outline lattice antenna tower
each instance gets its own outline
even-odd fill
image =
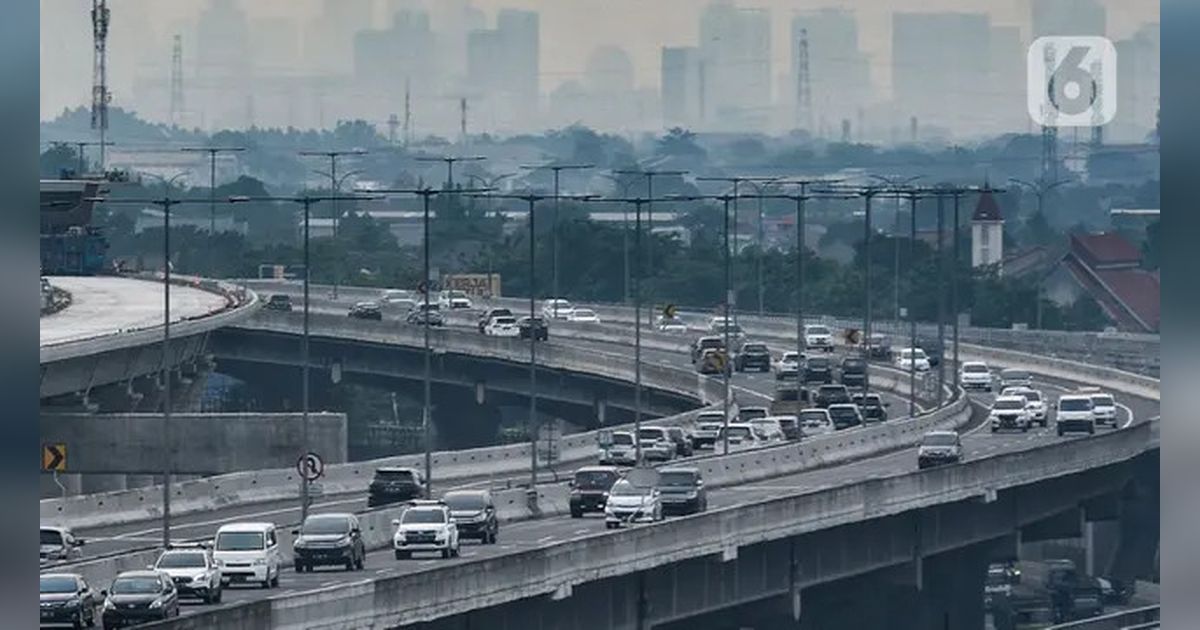
[[[184,110],[184,95],[182,61],[182,48],[181,35],[175,33],[173,40],[170,76],[170,111],[169,115],[172,126],[177,126],[181,123]]]
[[[801,29],[798,42],[796,87],[797,109],[797,124],[799,128],[812,132],[812,106],[807,29]]]
[[[91,127],[99,131],[100,139],[99,165],[102,173],[105,167],[106,132],[108,127],[108,106],[112,96],[107,87],[106,64],[106,49],[110,17],[107,0],[94,0],[91,13],[93,28],[93,42],[94,46]]]

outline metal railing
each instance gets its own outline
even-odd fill
[[[1051,626],[1046,630],[1149,630],[1159,627],[1160,611],[1160,605],[1153,605],[1099,616],[1092,618]]]

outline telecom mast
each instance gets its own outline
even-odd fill
[[[93,0],[92,17],[94,45],[94,64],[91,117],[91,128],[99,130],[100,140],[99,164],[102,173],[105,168],[105,138],[108,125],[108,106],[111,96],[107,88],[106,65],[106,46],[110,16],[106,0]]]

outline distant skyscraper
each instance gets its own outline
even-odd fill
[[[1155,127],[1159,105],[1160,89],[1160,26],[1157,22],[1141,26],[1130,38],[1115,43],[1118,63],[1117,84],[1117,114],[1106,132],[1111,140],[1122,142],[1142,142]]]
[[[718,128],[737,129],[762,128],[768,123],[772,107],[771,69],[771,31],[770,14],[767,10],[735,7],[730,0],[716,0],[705,9],[700,18],[700,48],[705,76],[705,111],[703,118],[714,122]]]
[[[324,0],[322,12],[308,24],[305,30],[303,52],[306,67],[319,74],[349,74],[352,70],[354,59],[354,36],[360,31],[370,29],[373,23],[374,0]]]
[[[634,82],[634,66],[628,53],[623,49],[617,46],[606,45],[597,47],[589,57],[585,71],[585,78],[589,91],[600,93],[627,93],[632,91]]]
[[[1044,36],[1095,35],[1100,36],[1106,35],[1106,12],[1099,0],[1032,0],[1032,39]]]
[[[431,57],[434,39],[428,14],[423,11],[401,11],[393,15],[391,27],[385,30],[362,30],[355,36],[354,55],[354,70],[356,78],[366,86],[378,86],[397,94],[404,88],[406,80],[410,80],[415,90],[428,90],[435,87],[432,83],[438,76],[436,65]]]
[[[868,58],[859,50],[856,18],[852,11],[838,8],[828,8],[795,16],[792,21],[790,42],[793,88],[789,92],[793,104],[797,92],[794,88],[798,70],[800,31],[807,31],[809,82],[813,120],[837,121],[844,117],[849,117],[867,104],[871,97],[871,87]]]
[[[205,80],[216,79],[228,79],[244,77],[248,74],[250,58],[249,30],[246,16],[233,0],[212,0],[208,8],[199,15],[197,30],[197,47],[196,60],[197,76]]]
[[[535,12],[510,9],[501,9],[497,16],[497,30],[501,39],[505,73],[509,81],[518,106],[526,108],[526,112],[535,116],[539,97],[540,49],[539,14]]]
[[[250,42],[251,52],[255,67],[265,72],[273,74],[283,73],[290,74],[297,71],[301,57],[301,46],[299,29],[296,21],[291,18],[270,17],[256,19],[251,22],[251,31],[254,35]]]
[[[987,99],[994,114],[994,127],[980,130],[996,133],[1016,132],[1026,130],[1028,118],[1026,108],[1025,82],[1026,62],[1025,48],[1022,44],[1019,26],[996,26],[991,28],[990,39],[990,80],[986,83]]]
[[[467,90],[477,101],[479,111],[498,126],[509,130],[538,124],[539,82],[539,57],[540,51],[538,13],[505,9],[498,13],[496,28],[471,31],[467,37]]]
[[[664,127],[682,126],[687,127],[697,126],[701,120],[702,94],[702,82],[700,53],[698,47],[663,47],[661,59],[661,97]]]
[[[988,102],[986,86],[991,73],[990,21],[986,14],[962,13],[894,13],[893,18],[892,55],[892,81],[896,116],[901,119],[916,116],[920,130],[940,130],[963,135],[975,135],[991,123],[994,112],[992,104]]]

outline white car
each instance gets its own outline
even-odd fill
[[[1090,395],[1071,394],[1061,396],[1057,402],[1055,417],[1057,434],[1061,436],[1068,432],[1085,432],[1093,435],[1095,431],[1095,424],[1094,403]]]
[[[721,451],[727,434],[730,450],[744,450],[762,447],[766,442],[760,438],[753,424],[747,423],[731,423],[726,427],[722,427],[718,432],[714,447],[717,451]]]
[[[397,560],[410,558],[412,553],[426,551],[439,552],[444,559],[459,555],[459,532],[448,505],[442,501],[412,501],[411,506],[403,512],[400,518],[392,521],[395,531],[393,538],[394,555]]]
[[[1013,395],[1009,396],[1000,396],[994,401],[988,416],[991,432],[994,433],[1002,429],[1016,429],[1023,432],[1027,432],[1032,421],[1027,406],[1027,401],[1023,395]]]
[[[993,379],[990,370],[986,364],[982,362],[973,362],[969,361],[963,363],[959,375],[959,383],[962,388],[967,389],[981,389],[991,393],[993,386]]]
[[[826,352],[833,352],[833,340],[831,331],[828,327],[821,325],[808,325],[804,327],[805,345],[808,348],[820,349]]]
[[[963,451],[960,437],[956,432],[947,430],[937,430],[924,433],[918,451],[918,467],[922,469],[939,465],[961,462]]]
[[[928,357],[921,348],[902,348],[896,354],[895,364],[897,368],[906,371],[914,369],[919,372],[930,371],[930,365]]]
[[[631,466],[636,464],[636,448],[633,433],[628,431],[614,431],[611,435],[611,443],[601,449],[599,460],[600,465],[627,465]]]
[[[693,449],[697,450],[713,446],[721,428],[725,423],[725,412],[718,410],[707,410],[699,412],[695,419],[695,428],[691,435]]]
[[[710,332],[722,332],[727,325],[733,325],[734,323],[733,318],[727,318],[723,316],[715,316],[710,319],[708,327]]]
[[[798,374],[799,367],[804,359],[803,355],[795,351],[789,351],[783,353],[781,357],[775,364],[775,375],[778,380],[782,380],[786,378],[795,378]]]
[[[655,426],[643,426],[639,429],[638,436],[643,458],[647,461],[670,461],[674,456],[677,449],[666,428]]]
[[[439,297],[438,304],[444,310],[473,309],[473,303],[465,292],[458,290],[450,290],[448,291],[443,291]]]
[[[1080,393],[1085,393],[1092,399],[1093,405],[1093,413],[1096,424],[1105,425],[1116,427],[1117,423],[1117,410],[1115,401],[1111,395],[1103,392],[1097,388],[1080,388]]]
[[[605,507],[605,528],[614,529],[626,524],[642,521],[652,522],[663,520],[663,514],[660,491],[656,485],[636,485],[628,479],[623,478],[614,483],[609,492]]]
[[[782,421],[786,420],[790,421],[794,421],[794,416],[768,416],[754,419],[749,422],[754,428],[760,440],[770,443],[775,443],[787,441],[783,430]]]
[[[556,298],[552,298],[543,301],[542,306],[542,315],[547,319],[551,319],[568,320],[574,310],[573,306],[568,300]]]
[[[206,547],[200,545],[172,546],[162,552],[152,569],[167,574],[175,583],[180,597],[195,596],[207,603],[217,603],[221,601],[222,591],[222,574],[211,553]]]
[[[688,332],[688,327],[683,321],[676,317],[674,318],[660,317],[656,324],[657,330],[661,332]]]
[[[1040,391],[1027,387],[1022,386],[1005,388],[1001,393],[1001,396],[1010,396],[1014,395],[1024,397],[1026,401],[1026,408],[1030,415],[1030,420],[1031,424],[1038,424],[1045,428],[1048,425],[1047,408],[1043,395]]]
[[[799,424],[804,437],[832,434],[835,430],[827,409],[804,409],[799,412]]]
[[[378,301],[383,304],[394,304],[400,302],[416,302],[412,298],[410,292],[403,290],[388,289],[383,291]]]
[[[588,309],[577,308],[572,310],[567,319],[571,322],[582,323],[597,323],[601,322],[594,310]]]
[[[506,337],[517,337],[521,334],[516,317],[509,316],[500,316],[494,317],[484,326],[484,334],[489,336]]]
[[[1000,375],[1000,386],[1002,390],[1009,387],[1031,387],[1033,382],[1032,374],[1024,370],[1010,368],[1001,370]]]
[[[282,562],[280,548],[275,525],[271,523],[256,522],[227,524],[219,528],[213,542],[213,556],[221,572],[222,583],[227,584],[235,582],[256,582],[267,588],[278,586]]]

